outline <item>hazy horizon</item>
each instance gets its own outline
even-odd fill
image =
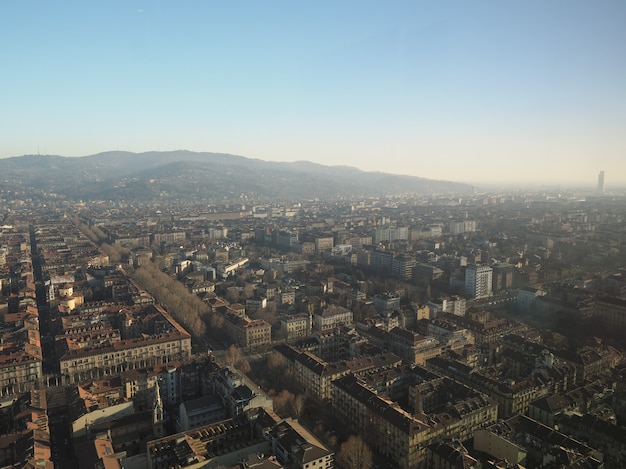
[[[479,193],[481,189],[490,190],[520,190],[524,189],[535,190],[576,190],[595,191],[597,187],[597,174],[594,179],[577,182],[560,181],[556,180],[552,181],[504,181],[458,180],[435,178],[425,178],[428,179],[439,180],[449,182],[456,182],[469,184],[475,186]],[[221,152],[196,152],[191,150],[180,149],[176,150],[151,150],[144,152],[132,152],[125,150],[109,150],[87,155],[64,155],[40,153],[9,156],[5,157],[0,157],[0,159],[26,157],[31,156],[52,157],[79,158],[95,156],[103,154],[116,152],[127,153],[138,155],[146,153],[168,153],[185,152],[215,154],[228,154]],[[282,163],[292,163],[305,162],[319,164],[331,167],[353,167],[359,170],[377,172],[405,176],[414,176],[406,173],[392,173],[387,171],[371,170],[366,170],[353,165],[337,164],[328,164],[318,163],[308,160],[296,160],[292,161],[279,161]],[[609,180],[608,185],[605,172],[605,192],[610,193],[611,189],[621,192],[626,189],[626,183],[613,183]],[[271,160],[264,160],[260,158],[255,158],[244,155],[229,154],[235,157],[241,157],[269,162]],[[419,178],[424,176],[415,175]]]
[[[582,0],[545,2],[444,1],[435,3],[355,1],[300,4],[287,1],[223,3],[193,1],[177,4],[157,0],[87,4],[80,2],[6,2],[0,5],[0,35],[6,45],[1,54],[8,69],[0,76],[3,98],[1,158],[41,153],[68,156],[85,156],[118,149],[133,152],[185,150],[224,153],[269,161],[310,161],[325,165],[346,165],[365,170],[476,184],[549,185],[567,184],[594,187],[598,172],[605,170],[605,188],[626,185],[626,61],[622,55],[626,40],[626,3],[616,0],[593,4]]]

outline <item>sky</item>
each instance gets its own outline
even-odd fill
[[[605,171],[605,185],[626,184],[626,0],[429,1],[369,0],[266,1],[210,0],[109,0],[105,2],[8,0],[0,2],[0,157],[34,154],[81,156],[112,150],[143,151],[181,149],[234,154],[271,161],[309,160],[326,165],[349,165],[365,170],[475,183],[569,183],[594,185],[600,169]]]

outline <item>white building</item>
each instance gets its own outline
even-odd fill
[[[465,281],[465,292],[475,298],[484,298],[492,295],[492,268],[486,265],[478,265],[472,264],[467,267]]]
[[[343,326],[351,326],[353,323],[353,312],[340,306],[329,306],[322,311],[314,315],[314,330],[320,330]]]
[[[463,220],[459,221],[451,221],[449,225],[449,230],[451,235],[456,235],[468,232],[473,232],[477,231],[477,225],[476,221],[472,220]]]

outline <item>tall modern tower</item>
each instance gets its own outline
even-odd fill
[[[487,265],[468,265],[466,270],[465,285],[465,292],[475,298],[484,298],[492,295],[492,268]]]
[[[604,192],[604,171],[600,171],[599,176],[598,174],[597,188],[596,192],[599,194],[605,193]]]

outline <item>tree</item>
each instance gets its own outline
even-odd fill
[[[206,324],[203,318],[209,311],[209,306],[198,297],[190,293],[184,285],[160,270],[152,263],[148,263],[129,273],[131,277],[146,290],[162,305],[196,338],[200,337],[206,333]],[[112,246],[103,244],[105,246]]]
[[[337,457],[337,461],[346,469],[371,469],[373,465],[373,455],[371,450],[361,436],[351,435],[345,442],[341,444]]]
[[[285,416],[289,413],[290,407],[290,402],[292,398],[292,394],[286,390],[284,390],[277,394],[272,395],[273,407],[277,414],[281,416]]]
[[[305,397],[301,393],[296,395],[292,395],[289,402],[290,412],[293,417],[297,419],[301,416],[304,411],[305,407]]]
[[[287,361],[284,355],[276,351],[274,351],[268,355],[266,359],[266,364],[269,371],[270,375],[274,381],[279,381],[284,375],[287,368]]]
[[[241,359],[241,352],[240,348],[236,345],[231,345],[227,350],[226,356],[225,357],[227,365],[231,366],[235,366]]]
[[[210,325],[211,329],[221,329],[224,327],[224,323],[225,319],[224,318],[221,314],[217,313],[212,313],[210,316]]]
[[[235,365],[235,366],[240,372],[244,374],[248,374],[251,370],[251,367],[249,361],[245,359],[239,359]]]
[[[229,288],[227,291],[226,296],[226,300],[231,304],[239,303],[243,298],[243,292],[241,292],[235,288]]]

